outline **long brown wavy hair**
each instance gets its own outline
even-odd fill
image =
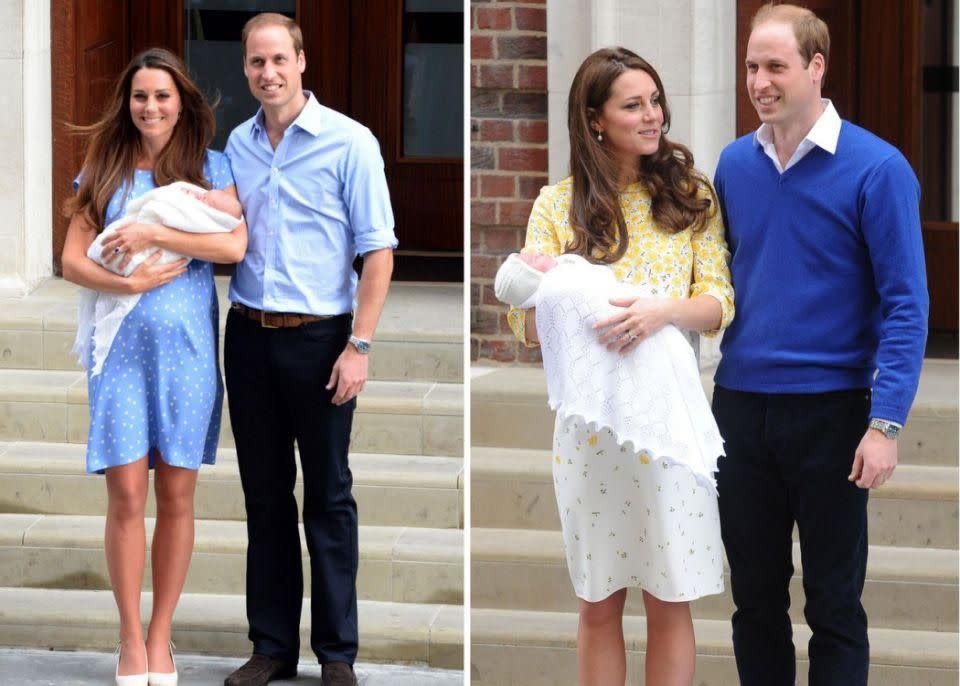
[[[622,47],[599,49],[587,57],[578,70],[571,86],[568,102],[568,126],[570,141],[570,165],[572,176],[572,196],[569,220],[574,236],[566,250],[596,262],[614,263],[623,256],[628,246],[628,231],[619,202],[621,168],[615,153],[608,143],[598,141],[592,127],[610,96],[613,82],[627,70],[642,70],[652,78],[659,93],[664,120],[658,150],[652,155],[637,157],[638,179],[650,196],[652,216],[659,228],[676,233],[690,227],[695,231],[702,231],[716,211],[716,197],[706,178],[693,167],[693,155],[685,146],[669,141],[665,135],[670,126],[670,110],[660,77],[651,65],[634,53]],[[703,188],[711,189],[709,198],[702,194]]]
[[[215,117],[212,107],[189,77],[182,61],[172,53],[162,48],[151,48],[135,56],[118,78],[111,97],[100,120],[88,126],[71,125],[70,130],[88,136],[78,193],[65,202],[64,213],[68,217],[79,213],[99,233],[105,228],[106,214],[110,200],[120,187],[131,188],[136,164],[141,152],[141,136],[132,119],[129,108],[133,77],[140,69],[159,69],[169,73],[180,96],[182,110],[171,136],[154,163],[153,182],[160,187],[175,181],[187,181],[205,188],[211,188],[203,173],[206,150],[215,135]]]

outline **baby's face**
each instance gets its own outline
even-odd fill
[[[544,272],[548,271],[556,265],[556,260],[549,256],[541,254],[530,254],[520,253],[519,258],[526,263],[539,271]]]
[[[229,194],[221,190],[211,189],[206,192],[202,198],[205,203],[216,208],[220,208],[232,204],[230,201],[233,198]]]

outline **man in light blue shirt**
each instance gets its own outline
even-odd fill
[[[371,343],[389,285],[397,240],[379,145],[368,128],[319,104],[312,94],[301,89],[305,60],[299,26],[281,14],[260,14],[249,21],[243,30],[244,68],[252,94],[262,103],[259,113],[233,130],[226,147],[249,228],[248,252],[232,278],[228,295],[233,304],[227,322],[224,355],[230,411],[248,520],[247,611],[254,656],[225,680],[226,686],[257,686],[296,675],[303,585],[297,506],[293,491],[296,478],[294,440],[299,450],[304,484],[303,522],[311,561],[311,646],[323,667],[323,686],[346,686],[357,683],[352,668],[358,648],[356,577],[358,562],[358,520],[347,459],[355,398],[366,381]],[[363,255],[363,271],[359,283],[352,265],[357,255]]]

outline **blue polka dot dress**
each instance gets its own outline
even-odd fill
[[[188,265],[186,273],[167,284],[144,293],[135,307],[124,319],[99,375],[91,376],[92,363],[88,363],[89,404],[91,417],[87,451],[87,471],[103,473],[106,468],[131,463],[148,454],[151,469],[159,456],[166,464],[197,470],[201,463],[214,464],[221,420],[223,389],[218,353],[218,308],[212,264],[195,258]],[[122,187],[109,203],[106,219],[107,224],[122,216],[127,202],[155,188],[151,171],[136,170],[133,187],[125,201]],[[208,150],[203,174],[216,190],[235,184],[228,160],[224,154]]]

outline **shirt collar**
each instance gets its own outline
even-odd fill
[[[832,154],[836,152],[842,122],[830,99],[820,99],[825,108],[804,139]],[[754,135],[754,144],[759,147],[772,144],[773,131],[770,125],[763,123],[756,131]]]
[[[306,104],[297,117],[289,126],[295,126],[316,137],[321,130],[323,108],[317,100],[311,91],[304,90],[303,92],[307,99]],[[252,123],[251,134],[256,135],[265,130],[263,107],[257,111]]]

